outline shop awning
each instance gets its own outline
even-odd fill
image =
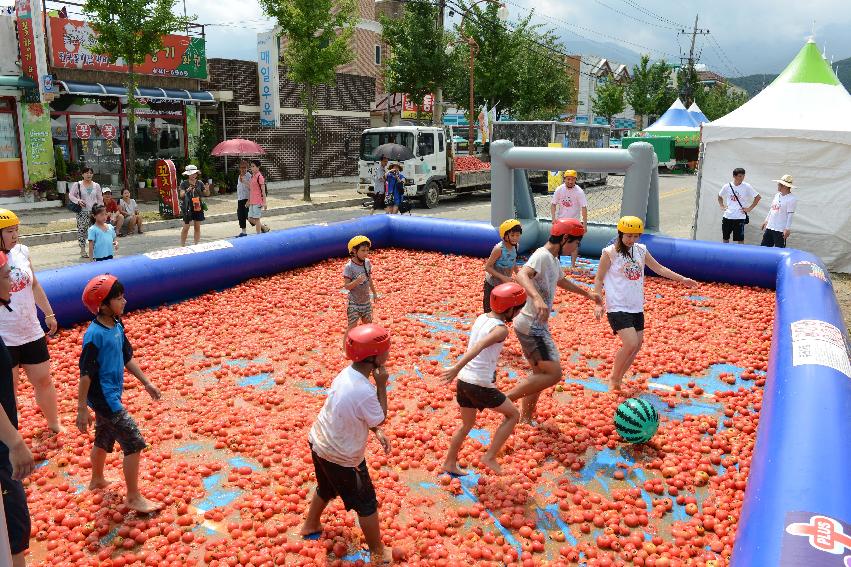
[[[32,89],[36,87],[36,83],[27,77],[15,76],[0,75],[0,87],[20,89]]]
[[[207,91],[194,91],[156,88],[148,87],[136,87],[135,92],[137,97],[141,97],[168,100],[176,100],[188,102],[215,102],[213,95]],[[81,83],[66,81],[56,81],[64,93],[88,96],[127,96],[127,90],[125,86],[107,85],[99,83]]]

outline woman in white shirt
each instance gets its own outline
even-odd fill
[[[122,198],[119,202],[120,208],[127,222],[127,234],[132,234],[135,228],[139,234],[143,234],[143,220],[140,213],[137,202],[131,198],[131,191],[126,187],[122,192]]]
[[[88,230],[92,223],[91,215],[92,207],[96,204],[104,205],[103,196],[101,186],[93,181],[93,177],[94,173],[92,167],[83,167],[81,171],[82,175],[82,180],[73,184],[69,190],[68,198],[70,202],[82,207],[77,213],[77,229],[78,243],[80,247],[80,258],[88,258],[86,250]]]
[[[796,187],[793,184],[793,176],[786,174],[776,181],[778,191],[775,195],[766,218],[762,225],[764,231],[761,246],[785,248],[787,239],[791,231],[792,218],[796,208],[797,198],[791,194],[791,190]]]
[[[609,323],[614,333],[620,337],[623,346],[616,353],[610,376],[610,387],[612,391],[619,391],[623,377],[640,350],[643,341],[644,319],[644,271],[645,265],[658,275],[684,284],[688,287],[696,286],[697,282],[674,272],[658,263],[644,245],[637,243],[643,231],[643,222],[639,217],[625,216],[618,221],[618,235],[615,243],[605,248],[601,256],[595,281],[595,291],[600,295],[605,288],[605,309]],[[602,316],[603,306],[597,306],[595,313],[598,319]]]
[[[11,299],[7,308],[0,308],[0,334],[11,356],[13,377],[16,384],[19,376],[19,366],[22,366],[35,392],[36,403],[44,414],[49,427],[55,434],[64,431],[58,416],[57,395],[50,373],[50,361],[45,334],[38,319],[36,306],[42,311],[51,336],[58,330],[57,321],[49,301],[34,273],[28,248],[18,242],[19,219],[12,210],[0,209],[0,248],[7,256],[10,265]]]

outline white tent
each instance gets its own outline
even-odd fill
[[[746,180],[756,188],[763,198],[751,215],[751,222],[746,231],[746,243],[759,244],[761,236],[760,228],[777,187],[773,180],[786,173],[793,175],[797,188],[792,192],[799,198],[788,246],[809,251],[821,257],[830,270],[851,273],[851,98],[811,39],[775,81],[746,104],[724,117],[703,125],[702,134],[703,152],[695,232],[698,239],[719,241],[721,237],[721,211],[717,202],[717,195],[722,186],[730,181],[734,167],[744,167],[747,171]]]

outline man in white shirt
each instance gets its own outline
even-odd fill
[[[553,195],[551,206],[551,216],[552,220],[573,218],[579,220],[581,215],[582,225],[587,232],[587,201],[586,196],[582,188],[576,184],[577,174],[575,170],[566,170],[563,175],[564,183],[557,188]],[[573,268],[575,268],[578,255],[578,248],[571,255],[571,263]]]
[[[785,248],[787,239],[791,231],[792,218],[796,208],[797,198],[791,194],[791,190],[796,187],[793,184],[793,176],[786,174],[776,181],[778,192],[774,197],[767,216],[762,225],[764,231],[761,246]]]
[[[386,453],[390,452],[390,444],[379,427],[385,421],[387,412],[387,383],[389,375],[385,365],[389,357],[390,335],[384,328],[376,324],[365,324],[353,328],[348,333],[345,345],[346,356],[354,362],[341,371],[333,381],[324,404],[309,433],[309,443],[317,481],[317,486],[300,534],[305,537],[322,534],[321,516],[328,503],[337,496],[341,496],[346,510],[355,510],[374,564],[380,564],[386,558],[381,539],[378,515],[378,504],[365,459],[365,452],[369,431],[373,431]],[[371,374],[375,382],[374,386],[368,379]]]
[[[722,237],[724,243],[729,243],[732,234],[733,241],[739,244],[744,244],[745,225],[749,222],[749,214],[757,205],[762,198],[749,183],[744,182],[745,174],[745,169],[739,167],[733,170],[733,181],[724,185],[718,195],[718,202],[723,212],[722,225]]]
[[[379,164],[375,167],[373,181],[373,201],[374,199],[372,214],[385,208],[386,178],[388,160],[387,156],[382,155],[380,158]]]

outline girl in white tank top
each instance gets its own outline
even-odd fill
[[[658,263],[644,245],[638,243],[644,223],[636,217],[624,217],[618,224],[618,234],[616,242],[603,250],[595,280],[595,290],[599,295],[605,290],[605,310],[612,330],[622,340],[622,346],[616,353],[610,376],[610,387],[612,391],[619,391],[623,376],[632,364],[642,345],[644,325],[644,271],[645,265],[658,275],[684,284],[688,287],[695,287],[698,283],[673,271]],[[598,306],[595,314],[598,319],[602,316],[603,308]]]

